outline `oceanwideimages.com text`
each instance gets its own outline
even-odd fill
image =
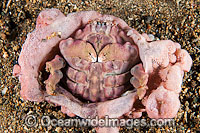
[[[126,127],[130,128],[137,127],[158,126],[160,127],[165,126],[171,126],[169,127],[175,126],[175,120],[173,119],[149,119],[151,120],[143,119],[125,119],[109,118],[109,116],[105,116],[105,118],[99,118],[97,115],[96,117],[91,119],[90,117],[86,119],[77,118],[63,119],[52,119],[48,116],[44,116],[39,120],[33,115],[28,115],[25,119],[25,124],[29,127],[33,127],[40,123],[41,125],[46,127],[50,126],[57,127],[74,127],[72,126],[79,127],[90,127],[88,126],[97,127]]]

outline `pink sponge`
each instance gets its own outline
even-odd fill
[[[180,106],[180,102],[178,98],[178,94],[175,93],[175,92],[164,89],[164,88],[165,87],[161,86],[154,91],[150,95],[147,100],[146,106],[146,110],[149,117],[152,118],[157,118],[155,119],[162,118],[173,118],[177,113]]]
[[[140,34],[134,29],[130,27],[121,19],[110,15],[103,15],[94,11],[87,11],[71,13],[66,16],[57,9],[46,9],[39,14],[36,24],[36,28],[33,32],[28,34],[27,38],[24,44],[18,61],[20,65],[15,65],[13,71],[13,76],[19,76],[19,80],[21,84],[21,96],[26,100],[41,102],[45,100],[60,106],[62,111],[72,117],[77,115],[83,118],[98,116],[103,119],[107,114],[111,118],[120,118],[125,115],[131,118],[137,118],[141,116],[145,110],[150,118],[171,118],[175,117],[180,106],[180,102],[178,97],[181,90],[181,86],[184,73],[190,70],[192,63],[192,59],[186,50],[181,49],[181,45],[170,40],[166,40],[152,41],[146,33]],[[85,100],[90,100],[91,103],[85,102]],[[44,72],[45,64],[47,72]],[[46,75],[50,78],[45,78]],[[79,100],[78,96],[82,97]]]

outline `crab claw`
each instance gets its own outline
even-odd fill
[[[133,86],[137,89],[137,93],[139,97],[139,99],[141,99],[145,96],[146,92],[147,88],[148,90],[147,84],[149,75],[148,74],[144,72],[144,69],[141,63],[135,66],[131,69],[131,73],[133,76],[130,81]]]
[[[66,60],[70,60],[67,58],[72,57],[70,58],[76,57],[80,57],[78,58],[84,59],[91,62],[96,62],[97,58],[96,52],[95,51],[91,44],[87,43],[88,42],[78,40],[74,41],[72,38],[68,38],[68,39],[61,41],[60,44],[59,44],[62,55],[64,56]]]
[[[118,59],[116,60],[129,61],[137,61],[138,55],[138,51],[136,46],[131,44],[130,42],[126,42],[124,45],[118,44],[110,44],[105,46],[102,50],[99,55],[99,59],[101,59],[103,61],[110,61],[114,60]]]

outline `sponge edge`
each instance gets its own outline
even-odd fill
[[[180,48],[180,44],[174,42],[170,40],[161,40],[149,42],[148,43],[149,39],[148,37],[144,35],[140,35],[136,30],[129,30],[127,34],[129,36],[130,36],[138,47],[139,49],[139,54],[144,68],[146,73],[150,73],[149,74],[153,72],[153,70],[157,69],[158,67],[165,68],[170,64],[173,63],[179,63],[182,70],[188,72],[190,69],[192,65],[192,60],[190,56],[187,51]]]
[[[161,70],[159,74],[161,78],[163,81],[163,83],[162,83],[165,88],[169,90],[173,91],[178,94],[179,93],[181,92],[181,87],[183,76],[183,72],[178,64],[176,64],[172,66],[169,66],[165,69]]]
[[[36,25],[36,29],[44,27],[53,23],[55,20],[65,17],[65,16],[60,10],[56,9],[47,9],[43,11],[42,11],[37,18]]]
[[[191,57],[187,51],[183,49],[179,49],[175,52],[176,58],[177,56],[177,61],[180,65],[181,69],[186,72],[189,72],[191,68],[193,62]]]
[[[137,93],[142,102],[146,109],[147,113],[150,118],[156,118],[154,119],[163,118],[171,118],[175,117],[177,113],[180,106],[179,95],[181,91],[181,86],[184,72],[188,72],[191,68],[192,64],[192,59],[186,50],[182,49],[181,48],[180,44],[174,42],[170,40],[165,40],[153,41],[145,34],[140,35],[136,30],[132,29],[133,30],[128,31],[127,35],[130,36],[138,47],[139,51],[140,58],[143,63],[137,65],[132,68],[131,73],[133,76],[130,81],[135,88],[137,89]],[[138,77],[138,72],[140,76],[141,75],[148,75],[144,78]],[[138,67],[141,69],[136,69]]]
[[[164,89],[164,88],[165,87],[161,86],[154,91],[150,95],[147,100],[146,106],[146,110],[149,117],[152,118],[158,119],[159,118],[174,118],[176,115],[178,111],[180,106],[180,102],[178,96],[175,92]]]

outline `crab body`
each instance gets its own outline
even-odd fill
[[[103,101],[110,99],[113,99],[120,96],[124,92],[130,88],[130,83],[129,81],[131,77],[130,70],[139,60],[138,55],[137,47],[129,42],[123,42],[121,36],[115,35],[121,30],[111,22],[95,21],[97,20],[89,23],[81,30],[76,31],[74,38],[69,38],[60,42],[59,46],[61,53],[69,65],[69,67],[66,73],[68,78],[67,81],[68,87],[73,94],[78,94],[83,98],[92,101],[92,102]]]

